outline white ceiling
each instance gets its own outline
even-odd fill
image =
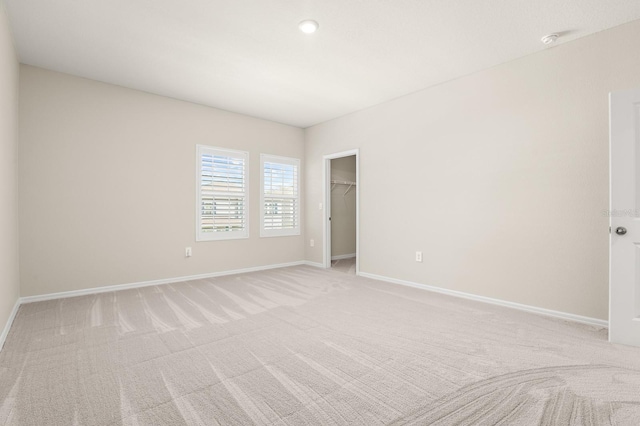
[[[563,32],[559,44],[640,18],[640,0],[224,0],[5,0],[21,62],[32,65],[302,127],[306,127],[428,87],[548,48],[539,41],[542,36],[551,32]],[[321,26],[316,34],[306,35],[298,30],[297,23],[304,19],[316,19]]]

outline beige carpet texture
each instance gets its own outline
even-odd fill
[[[640,349],[607,343],[607,330],[363,278],[335,271],[303,266],[27,304],[21,306],[0,357],[0,425],[467,425],[640,425]]]

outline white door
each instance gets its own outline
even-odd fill
[[[609,340],[614,343],[640,346],[640,90],[635,90],[610,93],[610,191],[611,197],[609,214],[611,227],[610,244],[610,283]]]

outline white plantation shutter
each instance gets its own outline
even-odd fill
[[[261,154],[261,237],[295,235],[300,235],[300,195],[299,191],[300,169],[300,159],[273,156]]]
[[[229,150],[197,145],[197,189],[197,241],[242,238],[248,237],[248,199],[247,194],[248,152]]]

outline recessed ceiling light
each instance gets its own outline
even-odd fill
[[[558,38],[560,34],[554,33],[546,35],[545,36],[541,38],[542,43],[543,43],[546,45],[554,43]]]
[[[307,34],[309,34],[313,33],[318,29],[319,25],[316,21],[312,20],[304,20],[299,23],[299,27],[301,31]]]

